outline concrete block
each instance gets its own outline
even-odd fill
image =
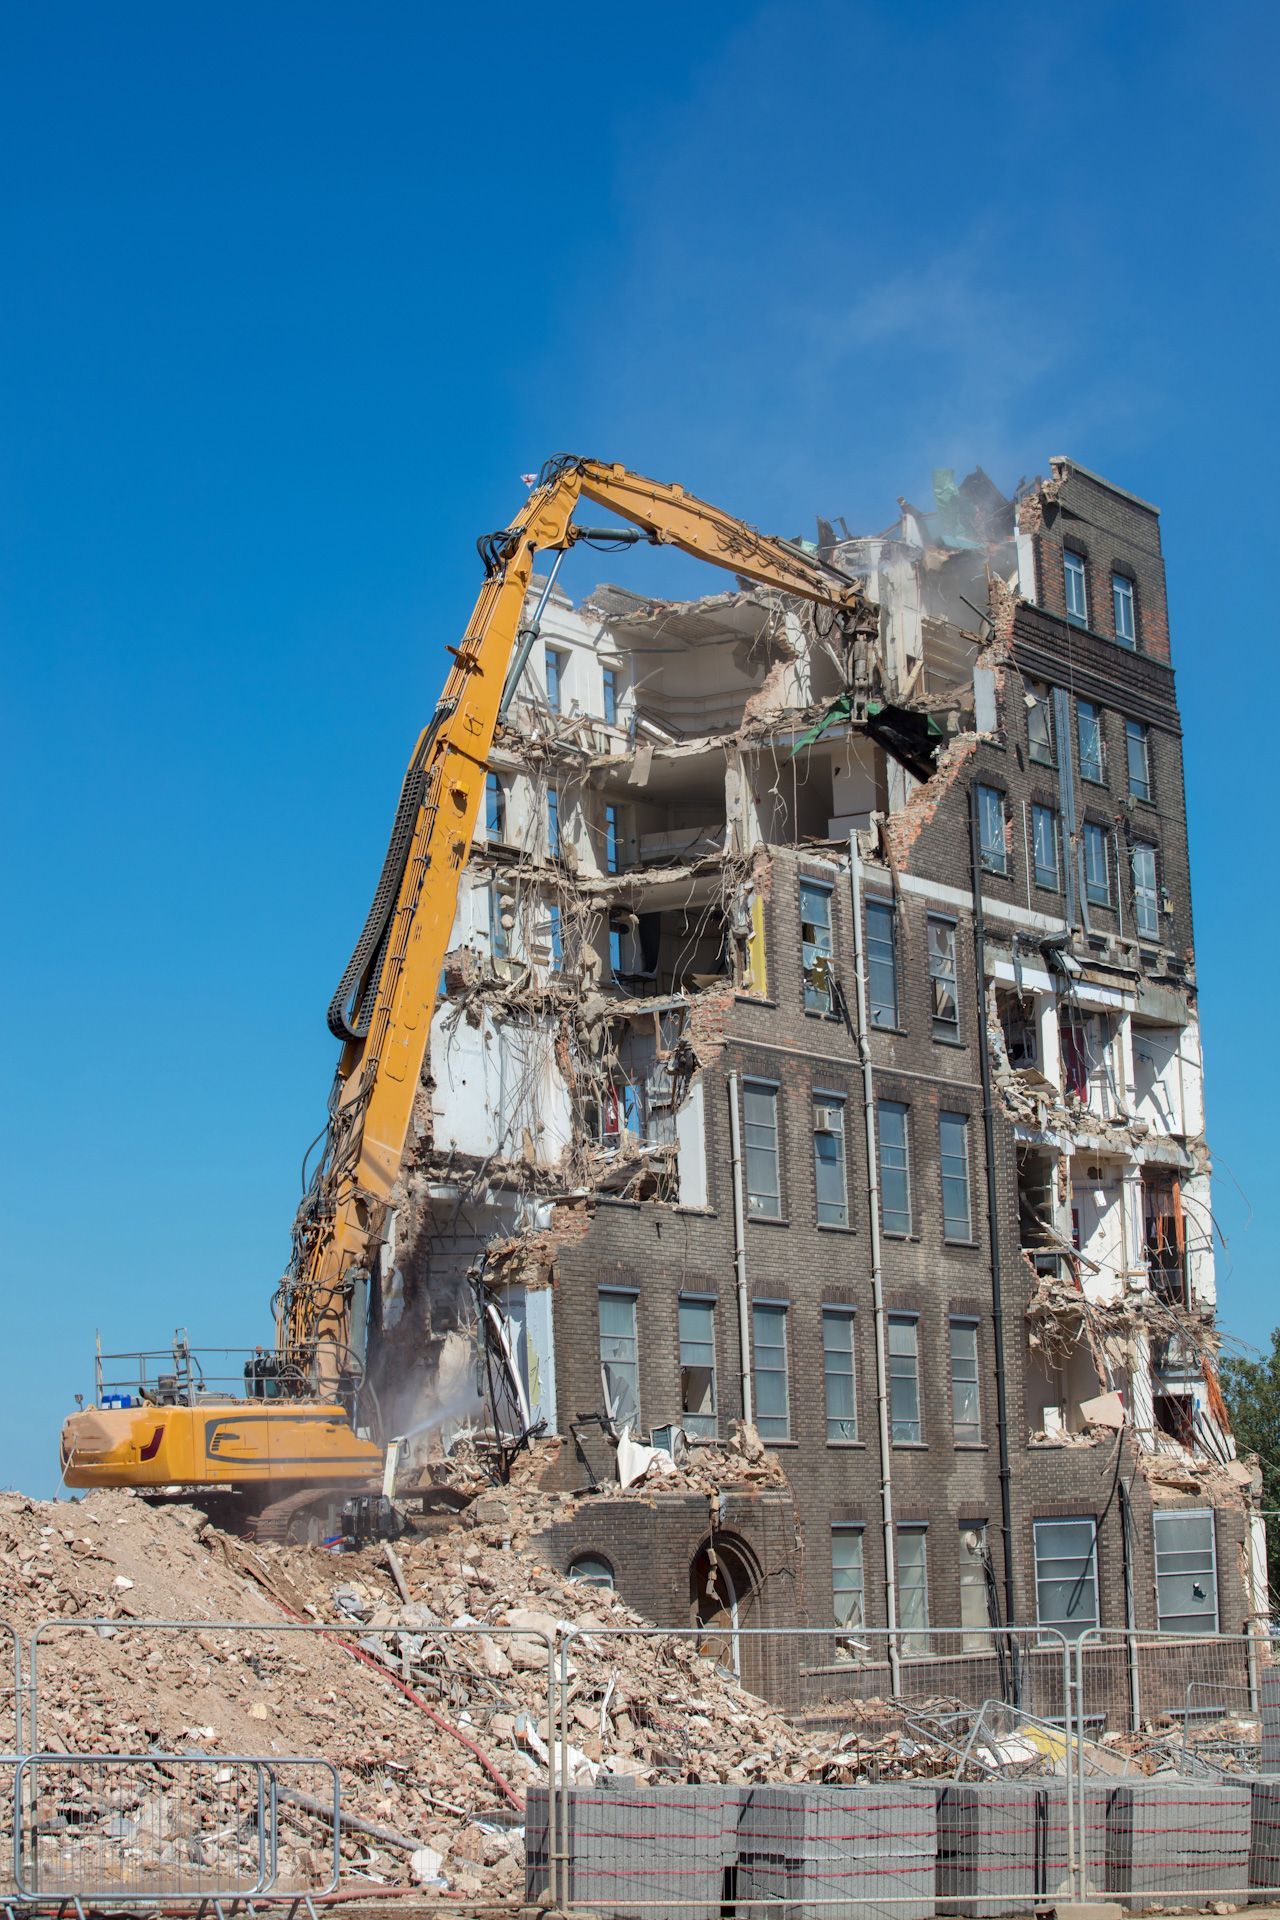
[[[1196,1907],[1215,1894],[1229,1899],[1248,1888],[1251,1844],[1252,1798],[1249,1786],[1233,1787],[1207,1782],[1145,1780],[1114,1785],[1104,1790],[1106,1848],[1103,1892],[1125,1895],[1152,1894],[1167,1908]]]
[[[936,1868],[936,1808],[932,1797],[905,1783],[890,1786],[755,1788],[743,1792],[739,1830],[738,1901],[777,1901],[780,1920],[924,1920],[932,1920]]]

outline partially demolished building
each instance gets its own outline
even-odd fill
[[[576,606],[556,591],[492,760],[485,821],[465,882],[417,1116],[419,1140],[384,1256],[371,1333],[372,1376],[402,1425],[427,1402],[460,1409],[473,1393],[478,1345],[490,1419],[513,1446],[555,1433],[553,1484],[602,1488],[549,1543],[561,1568],[608,1583],[658,1623],[719,1619],[851,1629],[897,1621],[923,1651],[931,1624],[981,1631],[993,1621],[1238,1630],[1259,1607],[1249,1473],[1235,1458],[1215,1379],[1213,1252],[1181,758],[1157,510],[1065,458],[1008,500],[979,470],[870,538],[819,522],[820,551],[863,583],[881,618],[871,704],[855,710],[849,663],[815,611],[755,588],[671,604],[605,586]],[[721,1490],[697,1471],[698,1452],[745,1418],[772,1459]],[[647,1443],[693,1461],[641,1501],[608,1495],[648,1464]]]

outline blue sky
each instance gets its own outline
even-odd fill
[[[209,1344],[266,1338],[305,1146],[319,1125],[334,1058],[322,1011],[367,903],[404,762],[479,585],[476,535],[504,523],[521,497],[518,475],[562,448],[604,455],[691,486],[775,532],[809,531],[818,510],[875,529],[941,465],[983,464],[1006,487],[1063,451],[1162,505],[1186,751],[1225,1326],[1244,1341],[1264,1340],[1277,1311],[1277,1184],[1268,1123],[1276,1083],[1274,806],[1269,713],[1278,699],[1270,523],[1274,503],[1278,13],[1270,6],[820,4],[461,10],[408,5],[101,6],[7,8],[0,111],[0,639],[3,648],[7,1058],[1,1483],[51,1491],[58,1421],[90,1378],[94,1326],[115,1346],[158,1343],[180,1322]],[[709,590],[708,575],[595,557],[583,573]]]

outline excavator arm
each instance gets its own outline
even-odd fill
[[[567,549],[578,535],[571,518],[582,499],[612,511],[654,543],[668,545],[764,585],[836,611],[863,679],[878,616],[853,579],[793,542],[767,536],[675,485],[657,483],[615,465],[563,455],[549,462],[511,526],[479,542],[487,576],[433,716],[414,748],[375,904],[330,1010],[330,1025],[344,1043],[331,1100],[325,1150],[295,1220],[292,1263],[277,1297],[277,1342],[290,1372],[324,1394],[335,1391],[357,1371],[349,1349],[353,1292],[369,1277],[408,1137],[444,961],[483,792],[496,726],[533,643],[534,632],[520,629],[537,553]]]

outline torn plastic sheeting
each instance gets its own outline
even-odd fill
[[[619,1437],[617,1449],[617,1470],[620,1487],[626,1488],[654,1474],[661,1476],[675,1474],[676,1466],[672,1454],[664,1449],[645,1446],[631,1439],[630,1428],[624,1428]]]

